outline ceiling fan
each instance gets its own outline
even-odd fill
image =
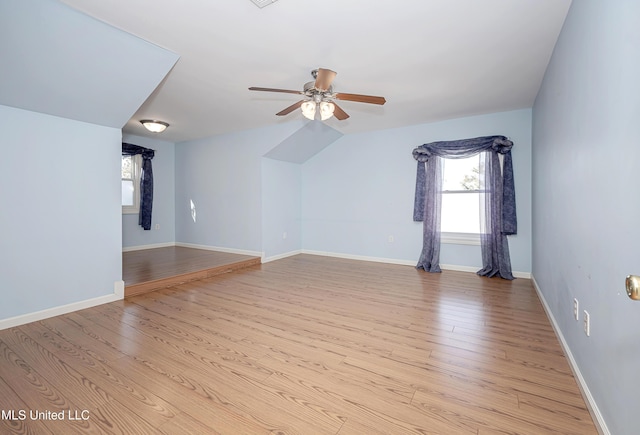
[[[373,104],[383,105],[386,101],[384,97],[345,93],[334,93],[332,83],[337,73],[331,70],[322,68],[312,70],[311,74],[315,81],[311,81],[305,84],[302,91],[256,87],[250,87],[248,90],[287,93],[303,95],[307,98],[301,100],[286,108],[276,114],[278,116],[284,116],[300,108],[304,116],[311,120],[315,119],[317,112],[322,121],[334,116],[339,120],[345,120],[350,116],[333,101],[337,100],[352,101]]]

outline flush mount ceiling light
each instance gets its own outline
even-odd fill
[[[140,123],[148,130],[155,133],[160,133],[164,131],[169,125],[168,123],[162,121],[154,120],[141,120]]]

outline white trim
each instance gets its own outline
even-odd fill
[[[394,264],[415,266],[418,260],[407,260],[378,257],[356,255],[323,251],[307,250],[305,249],[292,251],[268,257],[267,258],[263,252],[242,250],[204,245],[177,242],[175,243],[161,243],[157,244],[136,246],[123,248],[123,252],[142,250],[149,249],[172,246],[176,246],[239,254],[243,255],[260,256],[262,264],[300,254],[306,254],[339,258]],[[440,264],[441,269],[446,270],[469,272],[477,272],[482,266],[467,266],[444,264]],[[531,279],[531,273],[527,272],[512,271],[513,277],[520,278]]]
[[[480,235],[471,233],[453,233],[441,232],[441,243],[449,244],[470,245],[480,245]]]
[[[244,255],[256,256],[263,257],[264,253],[259,251],[244,250],[238,249],[196,244],[179,242],[167,242],[165,243],[160,243],[154,244],[125,247],[122,248],[122,252],[126,252],[167,247],[171,247],[173,246],[207,250],[214,251]]]
[[[446,270],[458,271],[475,273],[482,269],[482,266],[464,266],[460,265],[440,264],[441,269]],[[531,279],[531,273],[527,272],[512,271],[512,275],[517,278]]]
[[[577,381],[579,388],[586,403],[588,409],[593,419],[599,434],[606,435],[610,435],[610,432],[593,396],[573,356],[570,348],[564,337],[548,304],[533,275],[532,280],[534,287],[547,315],[558,338],[569,363],[571,369]]]
[[[176,242],[174,246],[214,251],[222,252],[231,253],[242,255],[258,256],[262,258],[264,252],[258,251],[244,250],[232,248],[228,248],[206,245],[192,244],[190,243]]]
[[[340,253],[321,251],[307,250],[303,249],[300,253],[307,254],[332,257],[365,261],[367,261],[412,266],[416,266],[418,260],[408,260],[377,257],[364,256]],[[465,266],[441,264],[441,269],[448,270],[468,272],[476,273],[482,266]],[[512,272],[513,277],[531,279],[531,274],[527,272]]]
[[[140,184],[142,169],[142,156],[139,154],[129,156],[121,156],[124,157],[132,157],[132,162],[133,178],[122,178],[122,180],[129,180],[133,183],[134,195],[134,205],[122,205],[122,214],[135,214],[139,213],[140,209]]]
[[[440,268],[444,270],[458,271],[465,272],[469,272],[476,273],[479,269],[480,271],[481,267],[473,266],[452,265],[448,264],[440,264]]]
[[[125,283],[123,280],[119,280],[114,282],[114,295],[115,295],[121,299],[124,299],[125,293]]]
[[[365,256],[349,254],[320,251],[308,250],[303,249],[301,253],[306,254],[324,256],[339,258],[376,262],[392,264],[405,265],[415,266],[416,262],[415,260],[405,260],[386,258]]]
[[[471,272],[475,273],[483,267],[481,266],[466,266],[456,265],[440,264],[441,269],[448,270],[467,272]],[[525,272],[512,271],[512,275],[517,278],[531,279],[531,273]]]
[[[114,285],[114,290],[122,282],[122,294],[116,293],[102,296],[61,306],[51,308],[35,312],[0,320],[0,330],[18,326],[37,321],[96,306],[124,299],[124,281],[116,281]]]
[[[261,259],[261,263],[265,263],[269,262],[274,261],[292,256],[297,255],[302,253],[302,250],[294,250],[296,251],[291,251],[281,254],[273,255],[275,256],[265,257],[263,253],[263,255]]]
[[[171,247],[176,246],[176,243],[172,242],[167,242],[165,243],[160,243],[144,245],[125,247],[122,248],[122,252],[127,252],[158,248],[167,247]]]
[[[517,278],[521,278],[530,279],[532,278],[532,276],[530,272],[524,272],[512,271],[513,276]]]

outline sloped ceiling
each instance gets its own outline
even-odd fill
[[[177,54],[108,25],[55,1],[47,0],[0,0],[0,104],[109,127],[122,128],[155,89],[179,58]]]
[[[260,9],[249,0],[208,1],[196,0],[61,0],[67,5],[181,56],[179,62],[124,126],[125,133],[153,137],[137,122],[144,117],[168,121],[172,126],[158,138],[175,142],[287,122],[301,117],[299,110],[280,118],[274,114],[298,100],[297,95],[251,92],[246,88],[256,86],[298,90],[311,79],[310,70],[319,67],[337,70],[334,91],[386,96],[384,107],[346,101],[340,106],[352,116],[343,122],[332,118],[325,123],[342,134],[409,125],[478,114],[532,107],[571,0],[408,0],[363,2],[359,0],[279,0]],[[98,62],[95,73],[104,78],[106,69],[122,79],[134,80],[123,72],[143,72],[151,82],[162,76],[138,63],[149,60],[145,55],[128,57],[122,53],[142,48],[143,42],[106,41],[104,35],[87,25],[81,38],[62,31],[70,48],[57,43],[47,48],[37,47],[39,26],[52,27],[51,22],[65,17],[45,17],[41,14],[38,21],[17,24],[14,51],[34,50],[47,61],[37,76],[30,79],[51,98],[63,98],[76,84],[85,92],[95,93],[118,114],[129,111],[117,107],[117,103],[129,108],[127,97],[134,101],[142,93],[141,89],[104,87],[102,95],[77,69],[70,67],[72,80],[62,72],[49,77],[46,68]],[[25,70],[7,66],[3,58],[3,68],[10,69],[11,78],[19,79]],[[27,8],[18,4],[31,2],[0,0],[19,10]],[[14,21],[3,13],[2,26]],[[14,91],[12,105],[23,102]],[[37,4],[57,2],[53,0],[37,0]],[[5,84],[1,91],[12,90]]]
[[[302,127],[267,153],[264,155],[268,158],[300,164],[305,162],[344,135],[319,120],[314,120],[308,122]]]

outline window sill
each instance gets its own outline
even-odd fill
[[[441,243],[449,244],[468,245],[480,245],[480,235],[471,233],[441,233]]]
[[[129,208],[122,207],[122,213],[123,215],[130,214],[137,214],[139,213],[139,209]]]

